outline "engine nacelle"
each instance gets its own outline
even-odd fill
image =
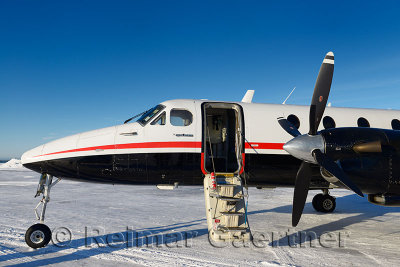
[[[369,194],[368,197],[368,201],[373,204],[383,206],[400,207],[400,196],[398,195],[392,195],[374,194]]]

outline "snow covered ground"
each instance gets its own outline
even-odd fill
[[[400,265],[400,260],[398,255],[400,244],[400,208],[390,208],[375,206],[345,190],[334,191],[333,195],[337,196],[337,208],[334,214],[318,214],[313,210],[310,201],[317,192],[311,192],[302,218],[297,228],[291,227],[291,209],[292,189],[258,190],[252,187],[249,191],[249,220],[255,239],[252,243],[228,244],[224,247],[215,247],[209,243],[205,216],[203,192],[201,187],[182,187],[172,191],[161,191],[152,186],[132,186],[79,183],[63,180],[53,188],[49,205],[46,214],[46,224],[53,229],[55,244],[50,243],[48,247],[36,250],[29,249],[24,241],[24,235],[27,228],[36,222],[33,209],[39,200],[34,198],[39,175],[24,168],[1,168],[0,176],[0,265],[64,265],[112,266],[119,264],[154,266],[172,265],[203,266],[299,266]],[[64,228],[68,229],[73,237],[69,243],[68,232]],[[59,244],[57,239],[67,241]],[[311,237],[304,241],[304,235]]]
[[[23,168],[22,163],[21,165],[21,160],[17,159],[12,159],[4,163],[0,163],[0,169],[10,169]]]

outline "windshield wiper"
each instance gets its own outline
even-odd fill
[[[141,116],[150,110],[150,109],[147,110],[139,114],[135,115],[135,116],[128,119],[123,123],[125,124],[138,117]]]

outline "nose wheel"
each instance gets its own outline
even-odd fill
[[[315,210],[319,212],[328,213],[330,213],[334,211],[336,207],[336,199],[328,194],[320,194],[322,193],[315,195],[312,201],[312,204]]]
[[[50,242],[51,238],[51,231],[50,229],[47,225],[39,223],[28,228],[25,235],[25,241],[29,247],[34,248],[39,248],[44,247]]]
[[[51,188],[60,181],[59,177],[54,183],[53,180],[53,176],[46,174],[42,174],[40,178],[39,183],[35,197],[42,195],[44,195],[40,201],[34,209],[36,217],[40,222],[29,227],[25,234],[25,241],[29,247],[34,248],[39,248],[44,247],[50,242],[52,233],[49,227],[44,224],[45,213],[47,204],[50,200],[50,196],[49,198]],[[42,204],[42,208],[40,214],[38,213],[38,209]]]

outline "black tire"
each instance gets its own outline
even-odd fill
[[[32,226],[27,229],[25,236],[25,240],[28,246],[32,248],[39,248],[44,247],[50,242],[51,238],[51,231],[48,226],[39,223],[39,224],[32,225]]]
[[[312,204],[314,209],[319,212],[322,212],[322,208],[321,205],[322,199],[324,195],[320,193],[321,194],[318,194],[313,197]]]
[[[336,202],[335,198],[329,195],[323,195],[322,199],[321,197],[321,203],[320,201],[319,207],[321,208],[321,212],[328,213],[330,213],[334,211],[336,207]]]

